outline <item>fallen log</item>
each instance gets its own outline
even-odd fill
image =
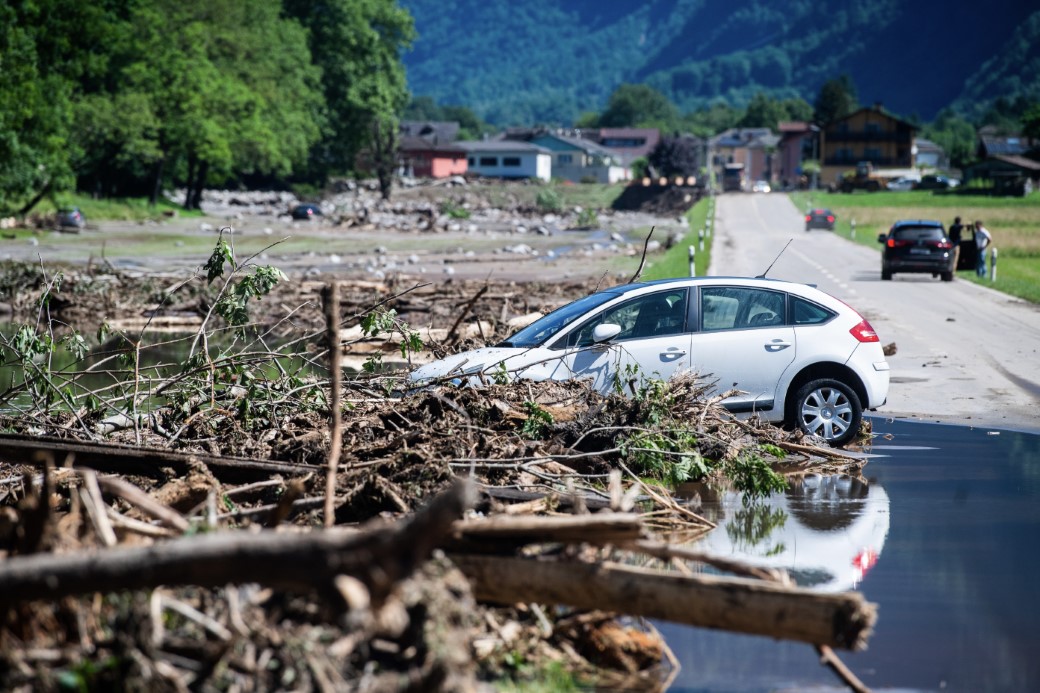
[[[358,532],[316,531],[308,533],[246,532],[225,532],[187,537],[145,547],[119,548],[64,554],[37,554],[0,561],[0,607],[9,607],[27,601],[93,593],[155,588],[161,585],[190,585],[216,587],[232,583],[253,583],[285,589],[332,591],[335,578],[345,574],[364,582],[374,603],[380,603],[395,585],[425,561],[451,530],[453,524],[472,503],[472,488],[463,482],[442,493],[405,523]]]
[[[598,609],[684,624],[854,650],[864,648],[876,618],[876,605],[866,602],[860,593],[822,594],[801,588],[785,587],[771,582],[703,575],[689,575],[613,564],[594,564],[575,560],[555,561],[459,554],[449,556],[470,580],[477,600],[502,604],[529,602],[569,606],[579,609]]]
[[[86,442],[0,433],[0,457],[6,462],[42,466],[44,462],[41,453],[49,453],[56,466],[62,466],[64,460],[71,456],[77,466],[88,467],[100,473],[138,475],[162,478],[166,476],[165,468],[173,469],[177,474],[186,474],[197,461],[203,463],[217,479],[223,482],[242,482],[268,478],[275,473],[288,476],[312,473],[316,466],[274,461],[263,461],[246,458],[221,457],[197,453],[183,453],[107,443]]]

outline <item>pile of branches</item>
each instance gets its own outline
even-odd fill
[[[859,595],[820,595],[794,588],[783,574],[718,561],[679,544],[710,530],[714,524],[668,490],[682,480],[736,484],[752,496],[777,490],[783,472],[828,469],[856,474],[862,462],[769,425],[732,418],[696,377],[629,385],[629,396],[597,394],[581,382],[488,384],[480,388],[441,386],[409,392],[397,375],[376,369],[341,382],[337,358],[350,347],[340,329],[358,317],[368,338],[387,328],[413,343],[407,328],[384,305],[392,293],[364,310],[326,300],[325,326],[300,339],[305,350],[277,350],[238,329],[235,353],[211,345],[213,307],[223,301],[231,318],[252,299],[272,299],[259,290],[272,275],[253,273],[247,294],[228,281],[209,295],[186,363],[145,365],[141,340],[127,337],[86,374],[53,368],[54,333],[23,332],[5,344],[23,363],[25,382],[6,393],[0,461],[0,686],[12,690],[147,686],[167,690],[319,688],[325,690],[470,690],[481,682],[521,677],[533,665],[543,676],[555,668],[594,685],[660,689],[676,669],[667,646],[646,619],[660,619],[813,643],[832,662],[830,647],[862,648],[876,616]],[[457,301],[442,352],[463,347],[457,327],[468,314],[480,317],[485,289]],[[44,308],[58,296],[54,280],[45,286]],[[90,385],[86,376],[110,375],[112,385]],[[743,576],[727,580],[702,575],[705,571]],[[209,276],[220,276],[224,261],[218,257]]]

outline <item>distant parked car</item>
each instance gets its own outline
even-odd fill
[[[86,221],[85,217],[77,207],[62,207],[57,212],[57,223],[60,228],[72,228],[81,229],[86,226]]]
[[[833,231],[836,220],[836,216],[831,210],[823,208],[817,208],[812,210],[805,215],[805,230],[808,231],[815,228],[829,230]]]
[[[954,261],[953,246],[941,222],[929,220],[901,220],[894,223],[887,234],[879,234],[878,241],[883,244],[881,280],[889,280],[897,273],[931,273],[933,277],[941,277],[942,281],[952,281],[954,274]]]
[[[934,190],[947,189],[955,187],[959,184],[958,180],[950,178],[944,175],[928,175],[922,177],[915,187],[915,189],[930,190]]]
[[[886,186],[888,190],[895,191],[908,191],[914,189],[918,181],[912,178],[906,177],[900,177],[892,180]]]
[[[309,220],[323,215],[321,208],[317,205],[313,204],[300,204],[293,208],[291,212],[291,215],[294,220]]]
[[[763,180],[759,180],[754,183],[752,187],[752,192],[761,193],[767,193],[771,191],[771,186],[767,181]]]

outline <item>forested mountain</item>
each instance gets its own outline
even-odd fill
[[[439,103],[466,106],[497,126],[542,123],[570,124],[583,112],[601,112],[611,93],[622,83],[645,83],[664,93],[684,112],[722,101],[741,108],[759,91],[776,98],[800,97],[811,102],[823,83],[840,75],[849,75],[863,103],[881,102],[893,113],[928,120],[951,104],[967,116],[997,97],[1040,99],[1040,6],[1021,0],[992,0],[986,3],[947,0],[731,0],[724,3],[705,0],[503,0],[399,0],[414,17],[418,38],[404,57],[412,94],[432,97]]]

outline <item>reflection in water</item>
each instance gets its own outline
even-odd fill
[[[710,554],[761,567],[786,569],[798,585],[822,591],[833,592],[856,589],[865,572],[874,566],[881,554],[889,528],[889,498],[881,485],[846,475],[808,475],[792,480],[789,491],[745,507],[738,492],[724,492],[713,504],[711,515],[718,516],[719,526],[700,541],[697,548]]]
[[[845,663],[873,690],[984,693],[1015,693],[1040,690],[1040,608],[1035,584],[1040,573],[1040,552],[1036,551],[1040,517],[1040,435],[875,418],[868,486],[853,478],[813,477],[769,504],[788,513],[787,522],[763,540],[756,537],[754,552],[731,541],[720,549],[754,562],[785,560],[801,582],[812,567],[825,566],[815,584],[849,583],[878,607],[878,620],[866,651],[839,653]],[[656,623],[682,666],[670,692],[709,693],[772,693],[776,691],[843,690],[809,645],[663,623]],[[888,527],[876,549],[879,557],[852,552],[871,523]],[[820,549],[805,546],[816,541],[843,553],[842,560],[818,560]],[[734,521],[738,508],[728,496],[718,517],[723,525]],[[843,579],[838,569],[855,559],[857,566]],[[782,542],[785,546],[781,556],[762,555]],[[855,573],[877,559],[877,563],[859,580]],[[704,507],[707,516],[720,504],[713,501]],[[712,542],[727,536],[726,531],[711,534]],[[798,547],[789,543],[788,534],[798,535]],[[835,505],[849,504],[849,512]]]

